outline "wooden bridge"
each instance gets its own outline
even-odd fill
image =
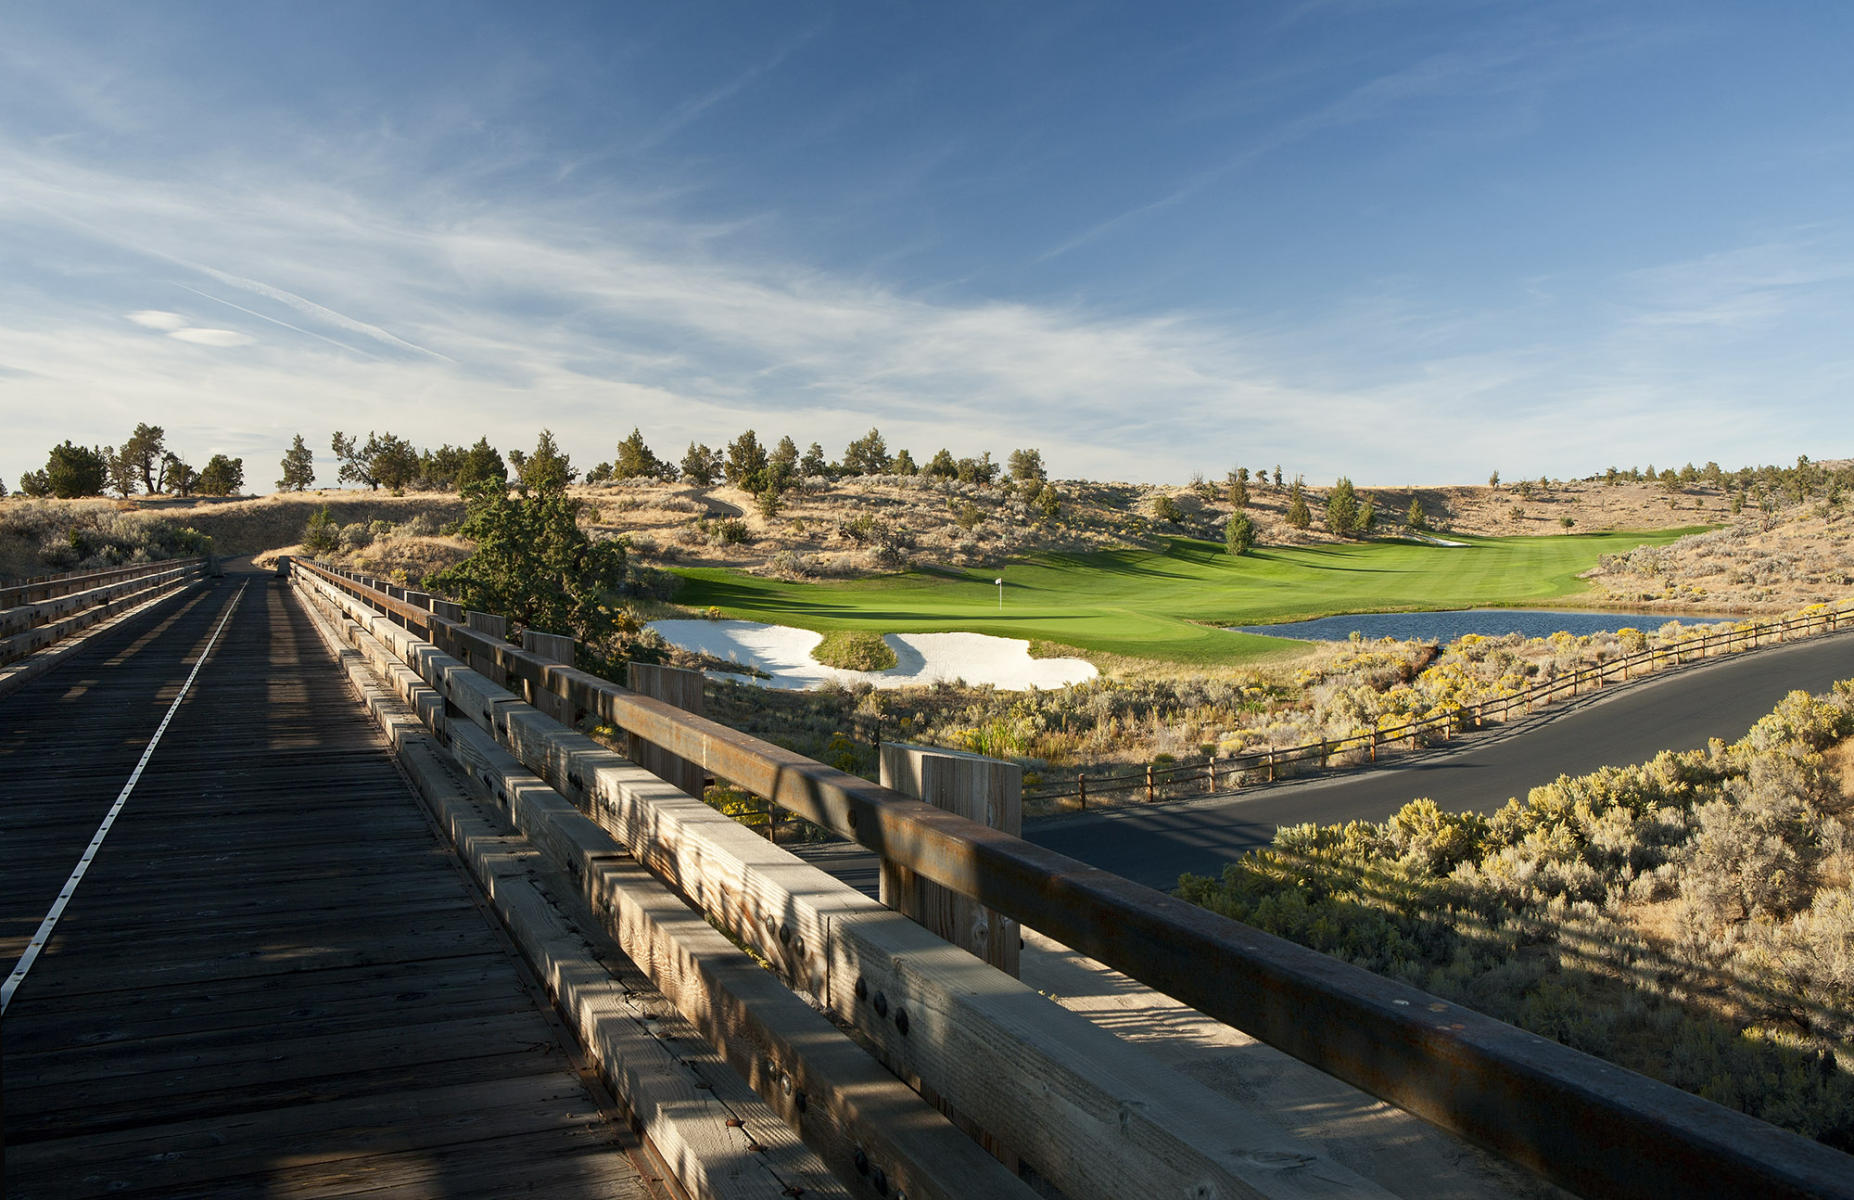
[[[0,671],[0,951],[7,1196],[381,1194],[447,1196],[1180,1197],[1487,1194],[1854,1196],[1847,1156],[1022,842],[1008,828],[1015,784],[1008,766],[891,746],[879,787],[707,721],[678,673],[635,668],[628,689],[572,668],[570,642],[530,630],[515,644],[500,619],[298,561],[276,574],[217,575],[206,563],[169,564],[3,596]],[[1265,1091],[1238,1102],[1050,993],[1050,954],[1087,967],[1198,1031],[1223,1021],[1405,1111],[1376,1107],[1368,1138],[1434,1148],[1429,1158],[1378,1156],[1321,1128],[1340,1119]],[[691,796],[706,776],[726,780],[883,855],[886,906],[797,859]],[[619,749],[578,732],[594,719],[620,732]]]

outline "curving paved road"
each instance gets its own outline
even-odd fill
[[[1428,796],[1446,810],[1491,811],[1560,775],[1581,775],[1606,765],[1638,763],[1665,749],[1699,748],[1712,736],[1734,741],[1792,690],[1825,691],[1837,680],[1854,678],[1854,631],[1686,666],[1552,708],[1529,720],[1458,740],[1451,749],[1428,752],[1380,769],[1248,788],[1237,794],[1029,822],[1024,836],[1038,844],[1160,890],[1173,889],[1180,873],[1215,874],[1246,851],[1269,843],[1280,825],[1383,819],[1412,799]],[[837,844],[801,850],[819,866],[873,893],[875,859],[859,847]]]
[[[1700,748],[1713,736],[1735,741],[1792,690],[1825,691],[1837,680],[1854,677],[1854,633],[1840,633],[1767,650],[1698,663],[1547,710],[1529,721],[1459,740],[1453,749],[1424,753],[1401,765],[1247,789],[1238,795],[1035,822],[1025,830],[1029,840],[1156,888],[1170,890],[1181,873],[1213,874],[1248,850],[1267,843],[1280,824],[1381,820],[1410,800],[1428,796],[1444,809],[1491,811],[1560,775],[1581,775],[1603,766],[1638,763],[1665,749]]]

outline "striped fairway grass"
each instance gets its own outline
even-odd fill
[[[1218,626],[1265,623],[1345,613],[1575,602],[1586,586],[1577,576],[1605,554],[1625,552],[1638,545],[1666,543],[1694,529],[1541,537],[1465,538],[1466,547],[1444,547],[1389,541],[1294,547],[1263,547],[1234,559],[1218,543],[1178,538],[1159,551],[1133,550],[1039,556],[998,567],[957,570],[927,569],[870,579],[817,583],[784,582],[717,568],[681,569],[685,584],[676,600],[691,607],[719,607],[726,616],[824,631],[846,629],[885,633],[965,631],[1051,642],[1089,652],[1192,665],[1233,665],[1273,656],[1301,644],[1273,638],[1227,632]],[[998,607],[997,577],[1005,580],[1003,608]]]

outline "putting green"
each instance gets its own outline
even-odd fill
[[[1587,586],[1576,577],[1603,556],[1646,543],[1663,544],[1695,529],[1636,533],[1464,539],[1466,547],[1445,547],[1386,541],[1290,548],[1264,547],[1234,559],[1218,543],[1172,538],[1164,551],[1116,551],[1038,556],[998,567],[960,571],[928,570],[848,582],[788,583],[716,568],[679,569],[686,583],[676,599],[685,605],[719,607],[727,616],[817,630],[854,629],[888,632],[966,631],[1055,642],[1092,651],[1190,664],[1231,664],[1268,656],[1295,644],[1279,639],[1226,632],[1216,626],[1293,620],[1341,613],[1534,604],[1578,596]],[[1005,580],[1000,610],[994,578]]]

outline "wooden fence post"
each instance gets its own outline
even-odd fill
[[[1145,778],[1146,796],[1149,804],[1155,800],[1154,788],[1154,767],[1148,762],[1145,769]]]
[[[1013,836],[1021,835],[1021,765],[962,752],[890,742],[882,748],[880,781],[883,785]],[[909,868],[885,860],[881,865],[881,902],[913,919],[941,937],[1015,977],[1019,973],[1020,935],[1016,921],[922,878]]]
[[[626,686],[635,692],[664,702],[684,711],[699,715],[704,711],[703,674],[699,671],[645,663],[632,662],[627,664]],[[705,789],[706,771],[700,764],[684,759],[639,738],[628,736],[628,756],[641,767],[693,797],[702,798]]]
[[[1086,778],[1085,773],[1078,773],[1077,777],[1079,806],[1081,810],[1085,811],[1086,805]]]

